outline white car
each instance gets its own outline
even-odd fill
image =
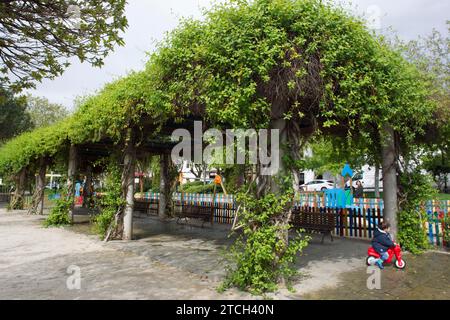
[[[334,187],[334,182],[329,180],[314,180],[310,182],[302,185],[300,185],[300,190],[305,191],[324,191],[328,189],[333,189]]]

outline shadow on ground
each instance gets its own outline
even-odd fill
[[[240,299],[257,298],[236,290],[220,294],[215,290],[225,276],[225,263],[223,253],[234,240],[235,235],[230,237],[230,226],[218,225],[202,227],[192,220],[189,224],[177,224],[175,220],[162,222],[154,217],[136,215],[134,225],[135,241],[115,241],[105,244],[93,233],[89,215],[85,212],[75,217],[76,225],[66,228],[44,229],[42,225],[43,217],[27,216],[22,212],[6,212],[0,209],[0,282],[2,286],[0,299],[227,299]],[[321,236],[313,236],[310,243],[298,260],[297,267],[302,275],[294,281],[295,294],[284,289],[268,297],[278,299],[449,299],[449,286],[450,254],[430,252],[420,256],[404,255],[408,265],[406,270],[402,271],[389,267],[382,271],[381,290],[368,290],[367,285],[368,274],[365,264],[365,254],[369,245],[369,241],[337,238],[332,242],[328,239],[321,245]],[[78,265],[82,271],[82,290],[70,291],[66,287],[67,267],[71,265]]]
[[[199,276],[203,279],[208,279],[218,282],[224,280],[226,263],[225,256],[227,249],[234,241],[237,235],[232,235],[228,225],[206,225],[202,228],[200,223],[193,221],[180,224],[175,220],[161,221],[155,217],[143,216],[136,215],[134,222],[134,230],[135,240],[130,242],[116,241],[110,242],[108,246],[124,252],[131,252],[140,256],[144,256],[164,264]],[[296,294],[281,291],[276,297],[288,299],[292,298],[299,299],[303,294],[327,287],[332,287],[339,284],[339,274],[355,269],[364,265],[365,253],[369,245],[369,241],[337,238],[333,242],[327,237],[322,245],[320,235],[311,235],[312,238],[309,245],[298,259],[297,267],[301,275],[294,283]],[[88,233],[89,226],[85,224],[72,227],[78,232]]]

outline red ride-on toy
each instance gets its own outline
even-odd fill
[[[395,256],[395,267],[399,269],[403,269],[406,267],[406,263],[402,258],[402,253],[400,245],[396,244],[396,246],[389,249],[388,249],[387,253],[389,254],[389,258],[384,262],[385,266],[387,264],[393,263],[392,262]],[[371,266],[375,265],[376,260],[380,258],[380,256],[371,246],[368,251],[368,256],[366,260],[367,266]]]

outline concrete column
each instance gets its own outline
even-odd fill
[[[122,182],[125,192],[126,206],[125,206],[123,222],[124,226],[123,233],[123,240],[132,240],[133,232],[133,222],[134,200],[135,182],[136,152],[133,144],[130,141],[127,146],[125,151],[124,166],[124,171],[122,177],[123,181]]]
[[[390,222],[391,226],[391,233],[395,240],[398,232],[397,220],[398,206],[397,191],[398,193],[397,178],[396,153],[395,137],[393,128],[386,124],[383,129],[382,144],[382,163],[383,185],[384,213],[384,220]]]

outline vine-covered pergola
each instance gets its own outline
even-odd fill
[[[39,176],[31,212],[42,212],[45,171],[52,162],[67,162],[69,193],[73,192],[73,180],[76,172],[90,173],[93,162],[119,150],[122,173],[122,196],[126,204],[116,217],[123,227],[123,239],[132,239],[132,217],[134,197],[134,169],[137,158],[161,155],[161,185],[160,216],[165,217],[171,191],[170,172],[171,165],[170,152],[174,144],[170,140],[171,132],[178,127],[192,130],[194,120],[204,121],[206,127],[222,129],[237,128],[280,129],[283,148],[280,156],[281,170],[279,176],[289,176],[297,172],[296,164],[301,158],[301,146],[311,137],[316,134],[339,136],[347,149],[362,148],[371,152],[382,162],[385,205],[385,215],[391,222],[396,233],[397,193],[397,163],[400,147],[411,143],[424,134],[435,107],[429,102],[427,84],[423,76],[382,38],[368,31],[361,19],[351,16],[343,9],[315,0],[257,0],[253,1],[234,1],[216,6],[206,13],[203,21],[187,19],[165,39],[151,56],[144,70],[132,73],[106,86],[95,95],[85,98],[75,113],[61,123],[26,133],[10,141],[0,149],[0,173],[14,178],[16,185],[16,202],[21,200],[26,171]],[[269,192],[283,192],[275,177],[259,176],[257,197]]]

